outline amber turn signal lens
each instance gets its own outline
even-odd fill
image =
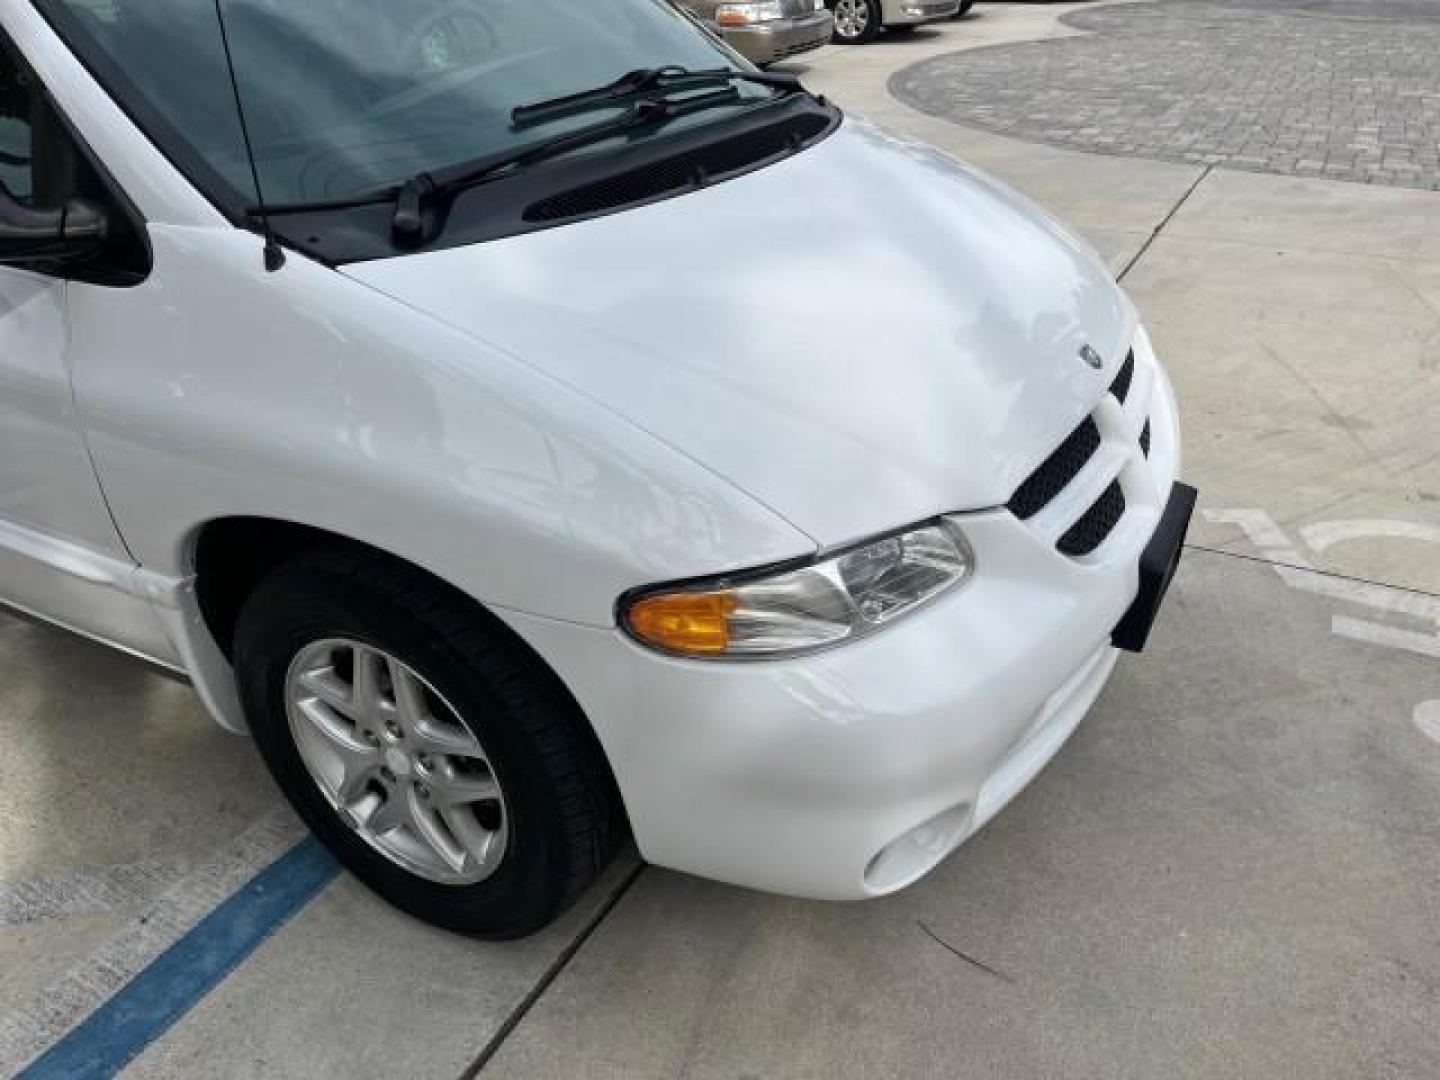
[[[664,650],[687,654],[714,655],[726,653],[730,645],[730,617],[736,609],[737,601],[733,595],[724,593],[677,593],[657,595],[639,600],[629,608],[627,619],[630,631],[646,643]]]

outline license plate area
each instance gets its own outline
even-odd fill
[[[1139,567],[1139,591],[1135,600],[1112,634],[1112,645],[1123,650],[1140,653],[1145,646],[1179,564],[1189,526],[1198,497],[1197,489],[1178,482],[1173,485],[1171,494],[1156,530],[1141,556]]]

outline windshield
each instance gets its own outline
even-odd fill
[[[265,201],[277,205],[342,199],[401,182],[418,173],[505,151],[544,136],[596,122],[595,112],[517,129],[510,118],[514,107],[595,87],[636,69],[678,65],[691,68],[740,67],[742,63],[665,0],[222,0],[226,28]],[[235,107],[214,0],[36,0],[37,4],[142,126],[202,187],[222,181],[221,201],[254,201],[254,184]],[[766,97],[771,91],[749,84],[738,89],[744,102]],[[714,113],[697,113],[675,126],[710,123]]]

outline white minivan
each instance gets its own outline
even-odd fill
[[[498,938],[546,925],[630,835],[652,863],[752,887],[832,900],[879,896],[915,881],[994,815],[1056,752],[1103,688],[1121,650],[1142,648],[1178,559],[1195,494],[1182,483],[1175,397],[1132,307],[1094,253],[1013,193],[924,145],[886,133],[783,77],[759,74],[663,0],[0,0],[0,602],[187,677],[219,724],[252,735],[285,797],[353,872],[401,908],[439,925]]]

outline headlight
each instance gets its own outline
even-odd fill
[[[715,20],[722,27],[746,26],[755,23],[778,20],[785,16],[779,0],[758,0],[758,2],[745,2],[723,3],[716,9]]]
[[[956,525],[939,520],[897,535],[873,541],[804,566],[644,591],[621,600],[619,621],[629,634],[643,644],[673,655],[711,659],[781,657],[809,651],[868,634],[965,580],[973,570],[973,555]]]

